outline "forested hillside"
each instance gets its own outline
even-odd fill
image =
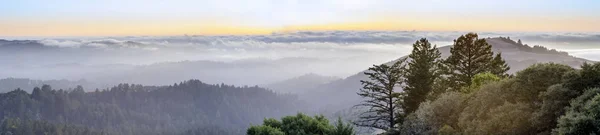
[[[363,100],[355,106],[358,113],[353,123],[357,126],[378,129],[386,135],[420,135],[439,134],[443,135],[466,134],[550,134],[565,135],[596,134],[600,133],[600,117],[596,114],[600,113],[600,63],[584,63],[576,67],[565,63],[545,62],[534,64],[513,74],[507,74],[510,69],[501,52],[492,52],[492,46],[483,38],[478,38],[477,33],[469,33],[456,39],[450,49],[450,56],[443,58],[437,47],[424,38],[416,41],[413,45],[413,52],[408,56],[409,60],[403,59],[387,64],[375,65],[363,73],[368,79],[359,80],[362,86],[357,94]],[[570,55],[550,50],[537,53],[544,54],[550,54],[568,57]],[[508,47],[503,45],[495,47]]]
[[[124,84],[120,84],[109,89],[95,91],[86,93],[82,87],[78,87],[71,91],[59,90],[53,90],[50,85],[45,85],[40,88],[34,88],[31,94],[20,89],[6,93],[0,94],[0,114],[6,126],[37,124],[29,120],[86,127],[91,130],[109,134],[175,134],[196,133],[201,134],[206,133],[243,134],[246,128],[252,123],[259,124],[265,117],[280,117],[285,115],[294,114],[306,107],[293,96],[276,94],[268,90],[257,87],[238,87],[224,84],[216,85],[206,84],[198,80],[190,80],[168,86],[147,86]],[[23,122],[14,124],[11,119],[18,119]]]
[[[502,57],[510,67],[509,74],[515,73],[537,63],[543,63],[552,62],[567,65],[576,68],[587,62],[593,62],[588,60],[571,56],[564,52],[559,52],[553,49],[549,49],[538,45],[530,46],[522,42],[515,41],[507,37],[496,37],[492,38],[485,38],[486,42],[491,45],[493,53],[502,53]],[[300,98],[305,100],[312,101],[317,105],[334,110],[344,109],[356,104],[359,100],[358,96],[355,94],[361,86],[360,85],[360,80],[369,79],[361,72],[360,72],[346,78],[321,85],[309,90],[305,94],[299,95]],[[439,52],[441,53],[441,58],[447,58],[450,54],[450,49],[452,45],[448,46],[444,45],[438,45]],[[406,56],[384,64],[392,65],[391,64],[408,56]]]

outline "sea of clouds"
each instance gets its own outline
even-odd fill
[[[453,40],[468,32],[438,32],[416,31],[299,31],[301,32],[275,33],[267,35],[230,35],[216,36],[194,35],[166,36],[131,36],[109,37],[45,37],[39,38],[23,37],[17,38],[13,37],[0,40],[0,47],[5,47],[0,57],[0,70],[10,71],[0,75],[8,77],[19,77],[45,79],[80,79],[96,72],[111,72],[115,69],[132,69],[136,66],[144,66],[159,63],[189,61],[203,61],[222,62],[227,64],[249,66],[239,68],[249,68],[259,66],[275,68],[284,65],[294,65],[297,70],[291,71],[290,75],[299,75],[307,73],[317,73],[323,75],[345,77],[359,72],[374,64],[384,63],[409,54],[412,48],[411,44],[421,38],[426,38],[433,44],[440,46],[452,45]],[[514,40],[521,39],[524,44],[533,45],[541,45],[550,48],[568,52],[574,56],[592,60],[600,60],[600,33],[531,33],[497,32],[479,32],[480,38],[493,37],[509,37]],[[13,45],[19,45],[35,44],[30,47],[40,46],[45,49],[23,49],[7,50],[6,46]]]
[[[275,33],[268,35],[247,35],[213,36],[184,35],[180,36],[138,36],[116,37],[91,37],[69,38],[49,38],[39,39],[40,43],[49,46],[71,48],[100,48],[111,49],[126,48],[150,51],[168,51],[175,54],[198,53],[203,53],[202,58],[191,57],[190,60],[199,60],[197,59],[225,61],[260,58],[277,59],[289,57],[320,57],[324,58],[355,57],[359,56],[385,54],[389,56],[399,56],[407,54],[410,50],[410,45],[420,38],[426,38],[434,44],[440,46],[451,45],[453,40],[467,32],[436,32],[414,31],[302,31],[287,33]],[[534,45],[540,45],[569,52],[576,56],[598,60],[594,54],[600,46],[600,34],[596,33],[520,33],[498,32],[479,32],[480,37],[510,37],[514,40],[521,39],[525,44]]]

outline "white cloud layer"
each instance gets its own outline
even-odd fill
[[[167,61],[197,60],[230,61],[246,59],[317,58],[321,59],[362,57],[374,59],[371,63],[386,61],[408,54],[412,43],[420,38],[426,38],[439,46],[452,45],[452,40],[467,32],[436,32],[414,31],[302,31],[289,33],[275,33],[268,35],[222,36],[141,36],[115,37],[58,38],[51,38],[36,40],[41,45],[49,47],[69,49],[79,49],[85,51],[95,50],[80,57],[98,57],[102,55],[93,55],[100,50],[104,50],[103,54],[112,54],[109,56],[103,56],[96,61],[106,65],[112,62],[139,64],[148,64]],[[522,39],[524,44],[545,46],[569,52],[576,56],[595,60],[600,59],[596,55],[600,46],[600,34],[596,33],[505,33],[481,32],[479,37],[510,37],[515,40]],[[150,59],[147,57],[155,57]],[[78,63],[80,61],[72,61]],[[578,51],[585,50],[585,52]]]
[[[170,47],[194,47],[223,45],[227,46],[231,44],[247,43],[248,45],[278,43],[321,43],[350,44],[359,44],[363,43],[372,44],[410,44],[420,38],[426,38],[435,43],[452,43],[450,41],[467,32],[432,32],[410,31],[322,31],[318,32],[310,31],[302,31],[290,33],[274,33],[270,35],[236,36],[161,36],[153,37],[149,36],[135,37],[131,36],[127,37],[94,38],[80,39],[74,39],[70,38],[62,39],[46,39],[39,41],[48,46],[71,47],[91,46],[104,47],[108,46],[127,47],[137,47],[145,45],[150,45]],[[560,44],[595,43],[600,43],[600,33],[503,33],[483,32],[479,33],[480,37],[495,37],[499,36],[510,37],[514,39],[522,39],[529,42],[540,42]],[[266,46],[256,46],[260,48]]]
[[[351,75],[361,71],[372,65],[387,62],[408,54],[412,48],[411,44],[420,38],[427,38],[434,44],[439,46],[452,45],[452,40],[467,32],[431,32],[409,31],[326,31],[318,32],[276,33],[269,35],[233,36],[163,36],[159,37],[147,36],[111,37],[50,38],[35,40],[0,40],[0,67],[4,72],[1,76],[21,77],[39,79],[77,79],[105,73],[97,73],[127,68],[137,65],[149,65],[157,63],[183,61],[208,61],[230,64],[237,70],[242,73],[254,67],[268,67],[265,71],[283,69],[283,65],[287,69],[294,69],[273,73],[289,75],[278,78],[267,78],[262,80],[275,80],[310,73],[343,77]],[[479,33],[481,38],[502,36],[514,39],[522,39],[523,43],[531,45],[541,45],[568,52],[575,56],[592,60],[600,60],[600,34],[590,33],[495,33],[486,32]],[[242,80],[232,80],[240,84],[262,84],[258,81],[250,82]],[[199,69],[209,71],[213,68],[210,64],[204,65],[200,62]],[[168,68],[159,65],[155,68]],[[20,50],[8,51],[15,48]]]

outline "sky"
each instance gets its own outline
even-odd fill
[[[600,32],[600,5],[600,0],[505,0],[499,1],[483,0],[168,0],[51,0],[7,0],[0,3],[0,36],[133,36],[148,35],[152,36],[173,35],[255,35],[294,31],[353,30],[375,30],[379,31],[398,30],[441,31],[538,32]]]

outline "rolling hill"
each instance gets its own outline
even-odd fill
[[[311,73],[300,76],[274,83],[266,85],[265,87],[271,89],[276,92],[283,93],[300,94],[321,85],[340,79],[341,78],[329,76],[322,76],[317,74]]]
[[[560,52],[552,49],[548,49],[540,46],[536,46],[532,47],[524,44],[520,44],[508,38],[500,37],[496,37],[494,38],[487,38],[486,41],[493,46],[491,47],[495,53],[502,53],[503,57],[511,68],[508,72],[512,74],[534,64],[552,62],[568,65],[576,68],[585,62],[592,62],[588,60],[568,55],[566,52]],[[318,107],[323,108],[327,108],[327,110],[336,110],[345,109],[360,102],[361,98],[355,94],[361,87],[360,81],[368,78],[361,72],[346,78],[318,86],[313,89],[298,96],[302,99],[311,102]],[[442,54],[442,57],[445,58],[449,56],[451,46],[443,46],[438,48]],[[389,64],[405,57],[403,57],[387,63],[385,64]]]

